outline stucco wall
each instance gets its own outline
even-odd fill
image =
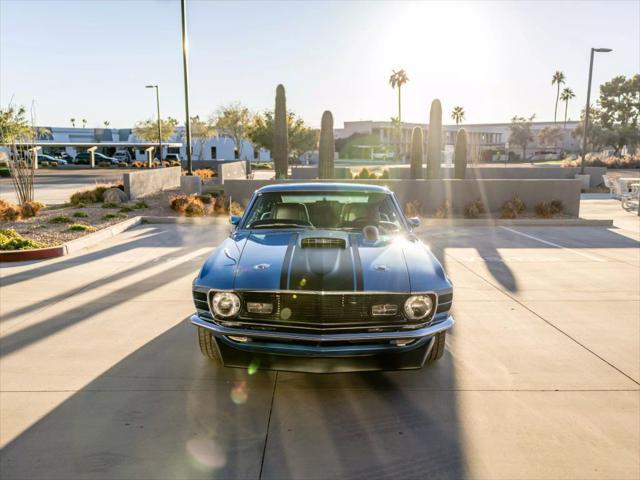
[[[426,214],[432,214],[448,200],[455,213],[461,214],[466,204],[480,198],[487,210],[493,212],[499,212],[504,202],[509,200],[517,193],[530,209],[540,202],[555,199],[562,201],[565,213],[578,217],[579,208],[581,181],[572,179],[540,179],[510,180],[496,179],[466,180],[445,179],[443,180],[352,180],[346,182],[385,185],[394,191],[401,205],[414,201],[418,202]],[[225,194],[245,206],[255,190],[265,185],[276,183],[296,183],[296,180],[275,181],[263,180],[226,180],[224,189]],[[318,180],[308,180],[312,182],[318,182]]]
[[[235,179],[246,179],[247,173],[247,162],[243,161],[235,161],[231,162],[218,163],[217,172],[219,179],[220,183],[224,183],[226,180]]]
[[[164,168],[151,169],[135,172],[125,173],[123,176],[125,191],[131,200],[166,189],[175,188],[180,186],[181,167],[168,167]]]

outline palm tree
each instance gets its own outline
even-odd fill
[[[564,101],[565,103],[564,123],[563,128],[566,128],[567,115],[568,103],[569,100],[575,97],[575,95],[571,88],[565,87],[567,88],[564,88],[560,96],[560,100]]]
[[[87,120],[83,118],[81,121],[83,125],[83,128],[86,128]]]
[[[405,71],[402,69],[397,71],[393,70],[391,75],[389,78],[389,84],[394,90],[397,86],[398,92],[398,124],[398,153],[400,156],[401,146],[401,89],[402,85],[406,84],[409,80]]]
[[[75,124],[76,120],[75,118],[71,118],[70,121],[72,125],[72,128],[75,128]]]
[[[457,106],[452,110],[451,117],[455,122],[457,126],[458,125],[463,121],[465,117],[465,113],[463,107],[459,106]]]
[[[104,123],[105,128],[108,128],[110,124],[110,123],[111,122],[107,121],[102,122]]]
[[[554,123],[556,123],[557,111],[558,103],[560,94],[560,90],[561,84],[564,84],[566,78],[563,72],[557,70],[552,77],[552,86],[557,84],[557,93],[555,105],[554,116]]]

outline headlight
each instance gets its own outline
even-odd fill
[[[404,311],[407,317],[412,320],[418,320],[426,317],[433,311],[433,301],[430,295],[414,295],[407,299],[404,305]]]
[[[214,315],[218,317],[227,318],[233,317],[237,315],[240,309],[240,299],[234,293],[228,292],[219,292],[214,294],[211,303]]]

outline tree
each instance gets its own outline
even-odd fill
[[[515,116],[511,119],[509,142],[518,145],[522,148],[522,157],[523,161],[526,160],[526,150],[528,143],[533,140],[532,127],[531,123],[535,117],[535,114],[528,118]]]
[[[81,121],[83,125],[83,128],[85,128],[87,123],[87,120],[83,118]]]
[[[201,118],[197,115],[190,118],[191,135],[192,141],[199,146],[197,157],[198,160],[203,160],[204,146],[205,142],[217,134],[217,131],[210,121],[206,122],[200,119]]]
[[[561,100],[566,103],[565,104],[564,121],[563,127],[566,128],[567,116],[568,104],[569,100],[575,97],[575,95],[571,88],[565,87],[567,88],[564,88],[560,96],[560,100]]]
[[[110,124],[110,123],[111,122],[107,121],[102,122],[104,123],[105,128],[108,128]]]
[[[308,151],[315,149],[317,145],[319,132],[307,126],[302,118],[297,116],[294,112],[287,112],[287,126],[289,150],[293,155],[298,156]],[[271,109],[255,115],[254,115],[248,135],[253,144],[258,147],[273,151],[274,128],[274,113]]]
[[[220,107],[214,115],[210,118],[210,122],[219,133],[226,135],[234,140],[237,150],[237,155],[240,160],[242,149],[242,140],[246,138],[250,129],[252,117],[248,109],[241,104],[236,102]]]
[[[563,72],[557,70],[552,77],[552,86],[557,84],[557,92],[555,104],[554,117],[554,123],[556,123],[558,102],[560,95],[560,90],[561,84],[564,84],[566,78]]]
[[[564,131],[559,127],[545,127],[539,131],[538,136],[538,140],[541,145],[546,146],[552,147],[556,148],[564,139]]]
[[[158,121],[154,118],[153,118],[138,122],[134,125],[133,132],[137,138],[145,142],[159,142],[158,135]],[[168,141],[174,132],[178,124],[177,120],[169,116],[167,119],[161,119],[161,140],[164,142]]]
[[[75,118],[71,118],[70,121],[72,125],[72,128],[75,128],[75,124],[76,120]]]
[[[455,122],[457,126],[458,125],[463,121],[465,117],[465,113],[463,107],[459,106],[457,106],[452,110],[451,117]]]
[[[9,144],[33,140],[35,131],[26,117],[26,109],[23,107],[17,107],[10,105],[6,108],[0,108],[0,144]]]
[[[402,69],[397,71],[393,70],[391,75],[389,78],[389,84],[394,90],[397,86],[398,94],[398,115],[397,130],[398,150],[399,156],[401,152],[401,87],[409,81],[408,77],[405,71]]]
[[[635,147],[640,141],[640,130],[638,126],[640,118],[640,73],[628,79],[623,76],[618,76],[600,86],[600,95],[596,105],[590,108],[590,115],[591,119],[588,134],[588,142],[594,148],[610,146],[614,149],[614,155],[619,155],[624,146]],[[571,134],[575,137],[582,137],[584,129],[584,121],[581,122]],[[584,111],[581,118],[584,119]]]
[[[8,144],[10,151],[7,161],[17,198],[20,205],[34,200],[34,174],[35,164],[34,160],[35,150],[36,130],[26,116],[27,112],[24,107],[16,107],[9,105],[6,109],[0,108],[0,144]]]

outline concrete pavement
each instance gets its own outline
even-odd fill
[[[208,252],[227,232],[226,226],[143,225],[87,251],[48,262],[2,266],[0,300],[0,475],[3,479],[194,478],[510,478],[638,478],[640,474],[640,328],[640,236],[632,223],[623,218],[626,228],[574,227],[526,228],[431,228],[422,235],[445,266],[455,288],[454,311],[457,323],[447,340],[447,352],[437,364],[418,371],[320,375],[221,368],[203,359],[197,348],[194,329],[185,319],[191,312],[190,283]]]

